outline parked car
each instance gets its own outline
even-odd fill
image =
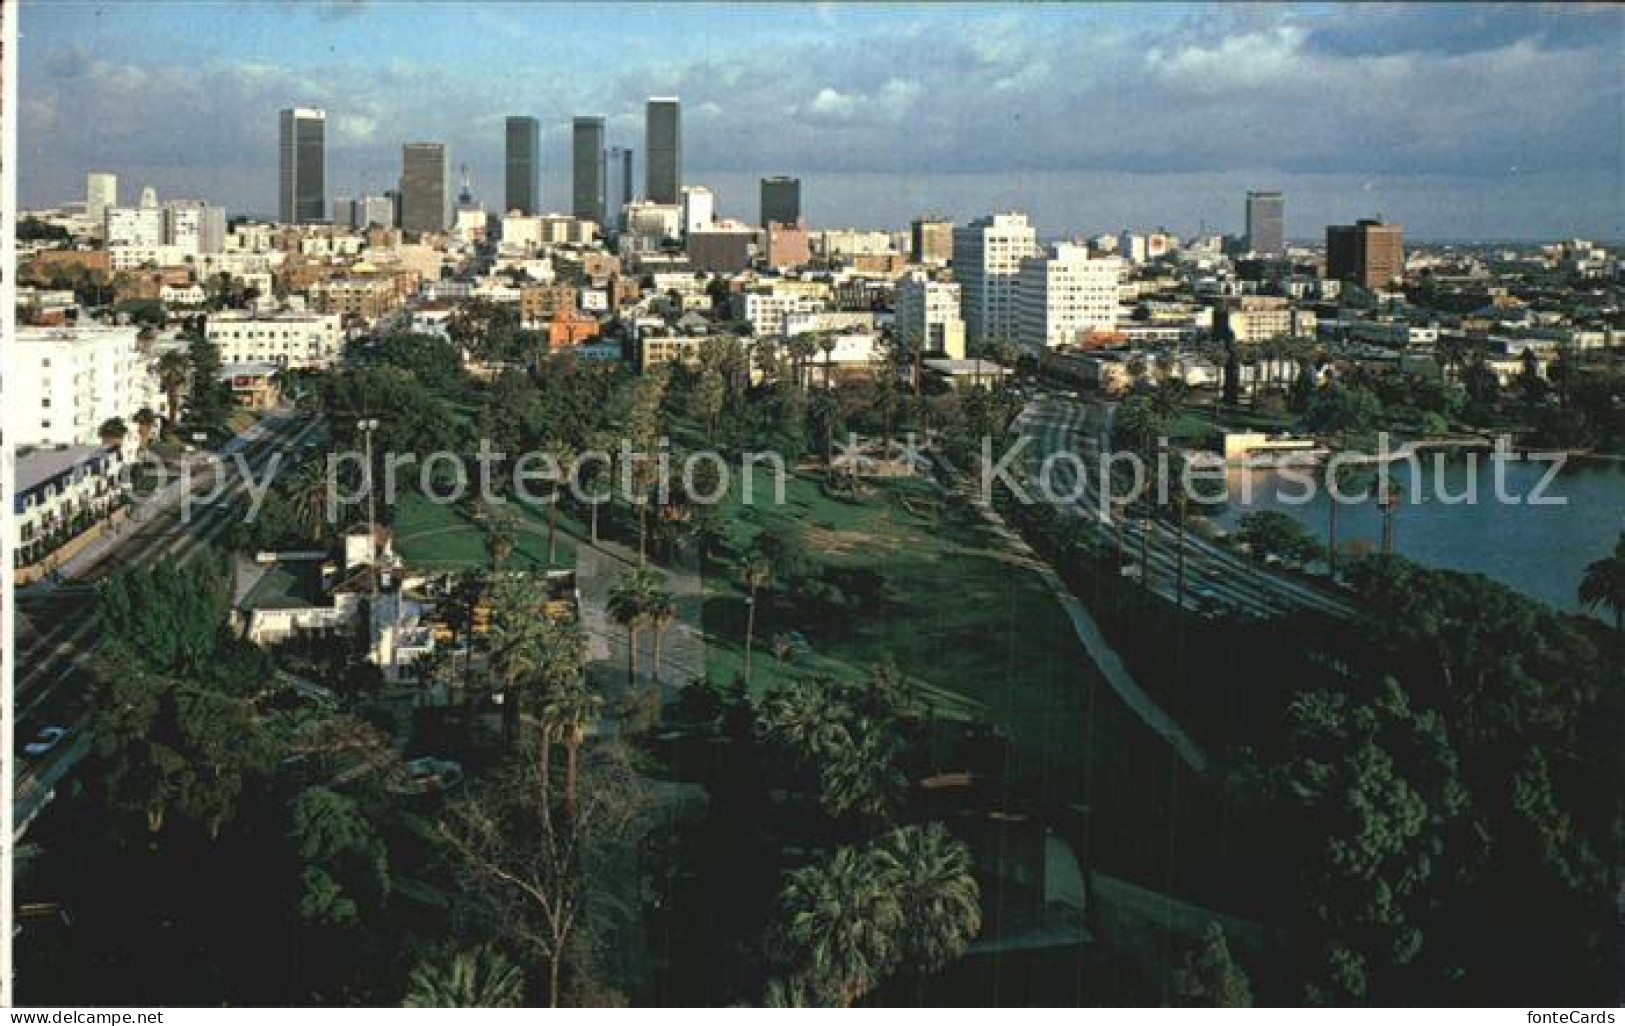
[[[47,726],[39,731],[34,740],[24,747],[24,753],[29,756],[41,756],[49,753],[67,736],[67,729],[57,726]]]

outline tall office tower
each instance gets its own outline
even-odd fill
[[[1246,231],[1248,250],[1257,255],[1281,255],[1285,253],[1284,238],[1284,200],[1281,192],[1261,192],[1249,191],[1246,196]]]
[[[953,259],[954,225],[951,220],[938,217],[922,217],[912,221],[910,227],[910,261],[914,263],[945,265]]]
[[[1031,353],[1047,349],[1088,344],[1095,335],[1115,333],[1119,308],[1118,289],[1125,263],[1116,257],[1091,257],[1087,245],[1067,243],[1055,245],[1049,254],[1032,256],[1021,262],[1017,298],[1018,342]]]
[[[389,228],[396,226],[395,203],[393,195],[375,196],[369,195],[356,202],[356,222],[355,227],[364,229],[372,227]]]
[[[400,192],[400,226],[403,231],[415,233],[439,233],[445,230],[447,213],[447,172],[445,148],[440,142],[407,143],[403,148],[403,167]]]
[[[104,227],[106,209],[118,206],[118,195],[117,178],[115,174],[103,172],[92,172],[87,175],[86,187],[85,213],[88,220],[100,227]]]
[[[774,223],[793,225],[802,220],[800,182],[797,178],[785,176],[764,177],[760,183],[759,223],[764,227]]]
[[[306,108],[291,108],[280,111],[280,144],[279,221],[286,224],[322,222],[324,218],[326,201],[325,186],[325,110]]]
[[[682,173],[680,103],[676,97],[656,97],[648,100],[646,108],[646,131],[645,164],[646,182],[645,197],[648,201],[659,204],[679,204]]]
[[[344,227],[357,227],[356,218],[357,220],[358,201],[351,197],[335,197],[332,202],[332,210],[331,221],[335,226]]]
[[[154,209],[158,207],[158,203],[157,194],[155,188],[149,185],[143,187],[140,193],[138,206],[142,209]]]
[[[704,186],[692,186],[682,189],[682,223],[684,236],[709,229],[715,221],[714,195]]]
[[[968,343],[1017,342],[1017,295],[1021,261],[1038,253],[1035,230],[1024,213],[1011,212],[981,218],[954,230],[954,271],[962,286],[962,301]]]
[[[505,203],[503,213],[518,211],[526,216],[540,213],[539,159],[539,124],[536,118],[525,116],[511,116],[506,119],[506,154]]]
[[[602,227],[607,232],[618,232],[625,229],[625,209],[634,201],[635,187],[633,176],[633,150],[627,147],[611,146],[606,149],[605,171],[606,223]]]
[[[605,225],[605,121],[602,116],[574,117],[572,135],[572,215],[579,219],[590,220],[601,226]]]
[[[1363,219],[1352,225],[1332,225],[1327,227],[1326,244],[1326,278],[1351,282],[1369,290],[1385,288],[1404,276],[1403,227],[1371,219]]]

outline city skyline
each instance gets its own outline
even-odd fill
[[[397,174],[399,146],[414,139],[444,139],[451,162],[471,165],[479,199],[494,210],[502,193],[503,121],[516,107],[539,117],[544,207],[567,208],[570,117],[602,112],[609,143],[641,145],[648,97],[677,94],[683,101],[683,182],[711,187],[721,215],[751,218],[761,176],[785,172],[806,182],[808,222],[900,227],[926,209],[965,220],[994,209],[1023,208],[1046,238],[1121,227],[1240,233],[1239,197],[1251,188],[1289,195],[1287,238],[1313,241],[1327,224],[1378,216],[1405,224],[1414,239],[1619,237],[1619,134],[1595,131],[1616,118],[1622,94],[1607,58],[1625,20],[1618,10],[1425,10],[1400,21],[1375,10],[1031,8],[955,12],[970,30],[945,35],[950,18],[920,9],[789,10],[637,8],[614,20],[587,9],[413,8],[410,17],[378,5],[334,5],[292,13],[308,32],[285,31],[281,11],[189,4],[187,18],[233,20],[233,32],[198,31],[216,50],[192,60],[187,41],[164,29],[177,12],[104,9],[91,22],[45,7],[24,10],[19,184],[24,207],[74,200],[87,172],[105,170],[168,195],[199,195],[246,216],[275,214],[275,109],[318,105],[329,111],[327,197],[383,191]],[[903,74],[859,49],[858,40],[955,48],[954,58]],[[607,69],[585,61],[578,73],[554,51],[596,42],[625,52]],[[1423,95],[1428,116],[1394,125],[1381,112]],[[386,44],[341,65],[331,55],[368,33]],[[1066,44],[1084,42],[1088,61],[1074,82],[1059,60]],[[540,56],[497,77],[483,70],[534,44]],[[402,33],[425,19],[456,21],[456,31]],[[1571,69],[1564,78],[1540,74],[1541,62],[1559,54]],[[1135,89],[1093,89],[1108,70]],[[1064,130],[1083,113],[1095,131]],[[83,133],[77,111],[100,127]]]

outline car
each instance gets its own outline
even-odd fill
[[[33,741],[24,746],[24,753],[29,756],[41,756],[49,753],[67,736],[67,729],[57,726],[48,726],[40,730]]]

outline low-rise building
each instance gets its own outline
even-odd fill
[[[344,337],[339,314],[285,313],[266,315],[230,312],[209,316],[205,330],[207,338],[218,347],[222,363],[269,363],[282,367],[300,369],[330,367],[341,356]]]
[[[100,445],[77,445],[18,451],[16,456],[11,525],[15,569],[19,583],[28,583],[49,572],[54,562],[67,558],[95,536],[107,519],[128,502],[125,480],[125,455],[122,449]]]

